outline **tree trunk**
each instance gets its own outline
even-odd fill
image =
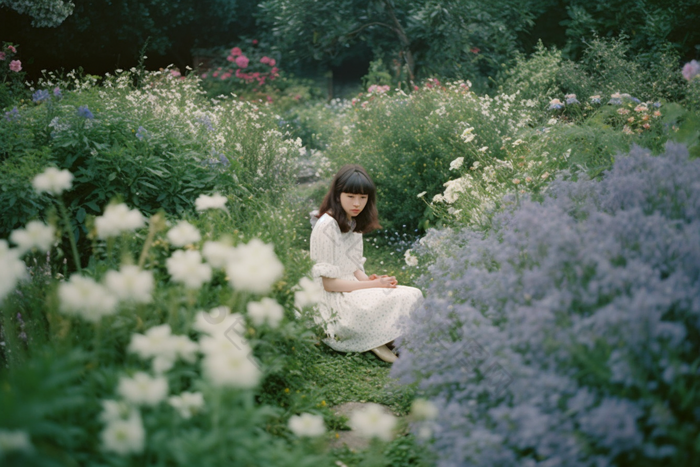
[[[415,65],[411,50],[410,49],[410,42],[394,11],[393,0],[384,0],[384,4],[389,15],[394,24],[394,28],[393,29],[401,44],[408,69],[408,80],[409,90],[413,90],[414,73]]]

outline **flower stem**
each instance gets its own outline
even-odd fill
[[[155,235],[160,228],[161,220],[162,219],[159,214],[154,215],[156,216],[152,216],[149,225],[149,231],[140,255],[138,265],[139,269],[143,269],[147,255],[153,242]]]
[[[74,262],[76,266],[77,271],[81,274],[82,270],[78,253],[77,246],[75,239],[73,235],[72,228],[69,217],[68,216],[68,212],[63,199],[59,199],[59,206],[71,246],[73,257]]]

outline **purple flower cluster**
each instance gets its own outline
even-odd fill
[[[418,382],[419,388],[438,405],[440,415],[433,429],[433,447],[440,457],[440,465],[515,466],[681,465],[693,454],[700,427],[700,395],[697,391],[700,342],[700,160],[690,160],[685,146],[669,144],[664,155],[654,157],[637,147],[627,156],[620,156],[601,180],[553,181],[542,201],[506,199],[513,207],[496,215],[489,231],[431,231],[415,249],[419,256],[430,254],[438,258],[418,284],[426,293],[426,303],[406,323],[401,356],[391,373],[406,383]]]

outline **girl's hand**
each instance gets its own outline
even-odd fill
[[[377,282],[377,287],[384,288],[396,288],[397,284],[397,279],[393,276],[383,275],[373,280]]]
[[[368,277],[368,280],[374,280],[378,278],[379,276],[375,275],[377,274],[373,274]]]

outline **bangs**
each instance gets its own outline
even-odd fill
[[[356,194],[362,194],[369,195],[374,193],[375,188],[373,183],[368,180],[365,176],[358,172],[353,172],[348,178],[343,187],[340,191],[342,192]]]

